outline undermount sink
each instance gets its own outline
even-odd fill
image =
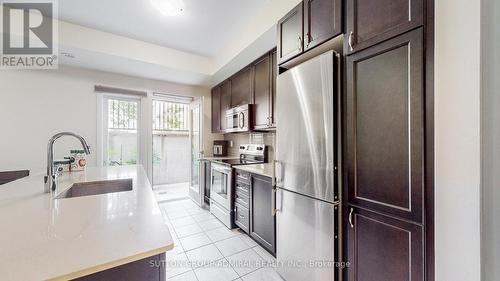
[[[112,180],[98,181],[89,182],[75,183],[69,188],[57,196],[56,199],[70,198],[77,197],[95,195],[128,191],[131,191],[133,187],[133,183],[132,179],[120,179],[116,180]]]

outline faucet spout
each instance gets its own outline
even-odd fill
[[[49,194],[51,191],[55,191],[56,187],[56,176],[57,174],[55,170],[54,163],[54,145],[55,141],[63,136],[70,136],[74,137],[78,139],[82,145],[84,152],[88,155],[91,153],[88,145],[85,139],[81,136],[77,134],[70,132],[62,132],[55,135],[49,139],[47,147],[47,173],[44,179],[45,183],[44,192]]]

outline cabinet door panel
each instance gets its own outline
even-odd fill
[[[223,131],[227,128],[226,123],[226,111],[231,108],[231,82],[232,81],[228,80],[221,85],[221,94],[220,109],[220,113],[221,131]]]
[[[272,184],[271,179],[263,176],[251,175],[251,184],[250,188],[251,192],[251,214],[252,212],[250,227],[250,235],[265,248],[269,251],[274,254],[276,249],[275,240],[275,218],[272,214]]]
[[[221,88],[218,86],[212,89],[212,132],[219,132],[221,129],[221,118],[220,120],[221,115],[220,100],[221,102],[220,96],[221,98]]]
[[[244,104],[248,104],[252,102],[252,86],[253,82],[252,75],[252,67],[247,67],[235,75],[231,79],[231,107],[239,106]]]
[[[306,0],[304,3],[304,48],[306,50],[310,49],[342,33],[342,4],[342,0]]]
[[[275,114],[276,108],[276,85],[278,72],[277,61],[277,50],[276,50],[271,53],[272,76],[272,85],[271,100],[270,105],[271,105],[270,109],[271,127],[276,127],[276,118]]]
[[[269,54],[263,57],[254,64],[254,119],[254,129],[267,128],[269,123],[270,113],[271,90],[272,92],[271,77],[271,58]]]
[[[347,136],[346,147],[348,202],[361,206],[418,222],[422,222],[423,198],[424,183],[423,178],[424,153],[423,140],[424,135],[423,122],[423,69],[422,30],[418,29],[381,44],[347,57],[347,81],[346,130]]]
[[[423,0],[353,0],[347,2],[347,35],[352,34],[352,44],[353,49],[347,48],[349,52],[354,52],[374,45],[378,43],[422,25],[423,21]]]
[[[278,22],[278,59],[280,64],[288,60],[301,53],[303,49],[303,6],[302,2],[301,2]]]
[[[424,274],[423,251],[424,251],[422,226],[394,219],[366,211],[354,208],[351,217],[353,228],[349,224],[346,228],[348,245],[347,257],[351,265],[348,269],[348,279],[354,281],[424,281]]]

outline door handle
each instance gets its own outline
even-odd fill
[[[348,42],[350,50],[351,51],[353,51],[353,35],[354,35],[353,31],[351,31],[348,38]]]
[[[350,209],[349,218],[349,223],[352,229],[353,227],[354,229],[353,218],[353,210],[354,212],[353,208]]]

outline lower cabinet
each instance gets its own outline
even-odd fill
[[[264,248],[274,255],[276,252],[276,220],[272,213],[272,183],[271,178],[263,176],[252,174],[250,178],[250,208],[251,212],[250,223],[250,236]]]
[[[129,263],[105,270],[85,276],[74,279],[74,281],[105,281],[110,280],[133,281],[155,281],[166,280],[166,256],[165,253],[153,256]]]
[[[348,207],[349,223],[346,230],[348,247],[348,260],[351,264],[348,268],[348,280],[353,281],[413,281],[424,280],[424,258],[423,229],[421,225],[407,222],[353,207]]]
[[[276,219],[272,212],[272,182],[271,178],[265,176],[254,174],[250,174],[236,170],[235,191],[235,224],[269,252],[275,256],[276,250]]]

